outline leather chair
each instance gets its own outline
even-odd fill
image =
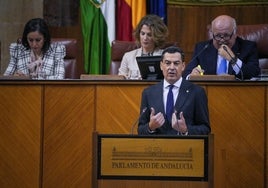
[[[259,57],[259,65],[261,69],[267,69],[268,67],[268,24],[258,24],[254,25],[238,25],[237,28],[237,35],[244,39],[256,42],[257,44],[258,53]],[[212,38],[210,30],[210,25],[208,25],[208,38],[210,39]]]
[[[116,75],[118,74],[118,70],[121,64],[121,61],[124,54],[129,51],[139,48],[139,47],[136,42],[130,41],[124,41],[114,40],[113,42],[112,40],[111,51],[111,57],[110,70],[110,74],[112,75]]]
[[[1,64],[1,40],[0,42],[0,66]]]
[[[77,44],[77,40],[72,38],[53,38],[51,39],[52,43],[53,43],[57,42],[65,46],[66,50],[66,56],[64,57],[65,69],[65,79],[79,79],[80,77],[77,66],[77,55],[78,51]]]
[[[112,40],[111,51],[111,57],[110,70],[110,74],[112,75],[116,75],[118,74],[118,70],[121,64],[121,61],[124,54],[129,51],[139,48],[139,47],[136,42],[132,41],[126,41],[114,40],[113,42]],[[168,42],[163,48],[174,45],[177,46],[177,43],[175,42]]]

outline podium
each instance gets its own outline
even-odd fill
[[[106,134],[99,134],[95,132],[93,135],[93,168],[92,187],[97,188],[141,188],[154,187],[158,188],[163,187],[168,187],[207,188],[213,188],[213,135],[199,136],[152,136],[128,135]]]

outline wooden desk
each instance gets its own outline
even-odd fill
[[[93,81],[77,80],[53,81],[1,80],[0,88],[0,187],[38,187],[42,188],[59,187],[90,187],[92,182],[92,134],[94,130],[104,134],[129,134],[133,124],[138,117],[141,93],[144,88],[155,82],[115,81]],[[208,96],[209,108],[211,125],[214,136],[214,183],[216,188],[235,187],[252,187],[263,188],[267,186],[267,159],[268,91],[267,82],[201,82],[195,82],[204,87]],[[151,185],[157,188],[165,186],[152,181],[142,186]]]

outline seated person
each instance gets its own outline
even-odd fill
[[[28,21],[25,25],[21,42],[16,44],[14,43],[10,45],[10,61],[8,66],[3,76],[13,75],[22,76],[29,76],[32,78],[36,78],[39,72],[46,75],[46,79],[64,79],[65,75],[64,61],[63,59],[66,53],[65,45],[55,44],[51,44],[51,40],[49,32],[48,27],[44,20],[40,18],[35,18]]]
[[[141,107],[141,113],[138,126],[138,135],[204,135],[209,134],[211,130],[209,121],[208,102],[205,90],[200,86],[194,84],[182,78],[182,73],[185,67],[184,53],[180,48],[174,47],[168,47],[163,52],[162,59],[160,65],[165,79],[156,84],[145,89],[142,94]]]
[[[140,48],[133,50],[129,52],[125,53],[122,59],[118,74],[128,78],[129,74],[131,71],[135,72],[139,71],[138,65],[136,59],[137,56],[152,56],[161,55],[162,51],[160,48],[165,44],[168,35],[168,31],[167,27],[161,18],[155,15],[147,15],[141,19],[136,28],[134,32],[135,39],[139,46],[141,46]],[[140,77],[140,73],[138,72],[139,73],[139,77]]]
[[[211,40],[197,43],[194,51],[193,58],[187,66],[183,74],[184,79],[190,77],[188,76],[195,75],[205,74],[209,75],[224,74],[236,75],[235,76],[240,79],[249,79],[258,75],[260,71],[259,65],[257,48],[256,43],[251,41],[245,40],[237,36],[236,31],[237,26],[235,19],[227,15],[222,15],[217,17],[212,21],[211,26],[211,33],[213,37]]]

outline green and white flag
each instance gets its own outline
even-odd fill
[[[82,33],[83,37],[84,53],[84,65],[85,73],[90,74],[107,74],[109,71],[110,62],[111,58],[111,43],[115,38],[115,0],[80,0],[81,17]]]

